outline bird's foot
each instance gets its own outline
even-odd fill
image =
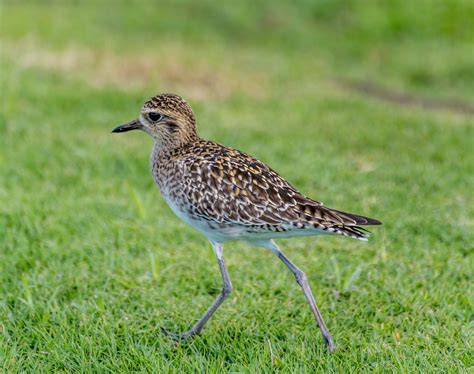
[[[198,334],[198,332],[196,331],[190,330],[184,333],[174,333],[164,328],[161,328],[161,330],[164,334],[168,336],[177,342],[187,340]]]
[[[327,335],[323,335],[323,336],[325,343],[328,347],[330,353],[332,353],[333,352],[335,347],[334,346],[333,340],[331,335],[329,334],[325,334]]]

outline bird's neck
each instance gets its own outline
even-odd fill
[[[173,156],[181,153],[195,144],[199,143],[203,139],[200,139],[198,135],[195,135],[184,141],[174,142],[164,142],[160,140],[155,139],[151,157],[156,162],[160,159],[168,159]]]

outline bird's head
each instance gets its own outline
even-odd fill
[[[187,102],[178,95],[165,93],[157,95],[146,101],[142,107],[138,118],[128,123],[118,126],[111,131],[115,133],[119,133],[138,129],[144,131],[153,137],[156,142],[164,147],[176,147],[188,143],[197,137],[195,118],[193,111]]]

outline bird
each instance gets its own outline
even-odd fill
[[[220,271],[223,285],[221,291],[211,305],[190,330],[182,333],[175,333],[162,329],[168,335],[180,341],[199,334],[207,322],[234,289],[224,261],[223,247],[227,242],[239,240],[254,246],[268,249],[276,255],[293,274],[304,294],[330,353],[335,349],[333,339],[320,312],[305,273],[292,262],[275,243],[275,239],[326,234],[339,235],[366,241],[370,233],[361,226],[382,224],[378,220],[329,208],[322,203],[305,196],[269,166],[248,154],[200,137],[197,131],[195,115],[190,105],[181,97],[175,94],[161,93],[144,102],[137,119],[113,128],[112,133],[121,133],[133,130],[142,130],[151,136],[154,141],[150,159],[150,171],[156,185],[172,211],[181,219],[207,237],[213,249]]]

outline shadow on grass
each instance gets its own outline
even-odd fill
[[[425,109],[434,111],[445,110],[457,113],[469,115],[474,115],[474,107],[469,103],[455,99],[439,99],[422,97],[384,87],[373,82],[367,81],[343,80],[336,80],[337,84],[346,89],[368,96],[372,97],[402,106],[408,106],[421,107]]]

